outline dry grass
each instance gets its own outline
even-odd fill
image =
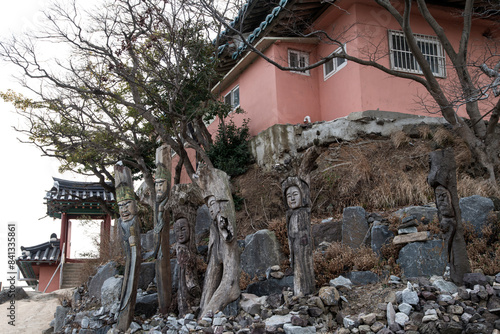
[[[400,276],[402,273],[400,266],[396,262],[399,255],[400,250],[402,249],[404,245],[397,245],[392,243],[391,239],[388,244],[382,246],[381,251],[382,262],[380,264],[379,269],[389,270],[390,274]]]
[[[496,275],[500,270],[500,222],[497,218],[492,216],[489,220],[487,225],[482,230],[482,236],[479,236],[474,230],[471,224],[465,224],[464,229],[465,230],[464,234],[466,241],[468,255],[472,270],[481,269],[487,275]]]
[[[405,132],[401,131],[397,131],[391,135],[391,140],[393,144],[396,148],[399,148],[407,145],[410,143],[410,139]]]
[[[433,139],[437,144],[443,147],[446,147],[453,146],[456,137],[449,131],[443,127],[439,127],[434,134]]]
[[[365,247],[361,247],[358,249],[353,249],[339,242],[334,242],[323,252],[317,252],[313,255],[314,259],[315,274],[317,287],[327,283],[336,276],[354,270],[359,270],[361,271],[373,269],[378,263],[378,258],[374,252],[369,248]]]
[[[279,219],[275,219],[271,221],[268,227],[269,229],[270,230],[274,232],[277,239],[277,240],[281,246],[281,251],[287,259],[288,257],[289,259],[290,253],[288,241],[288,235],[287,231],[286,220],[284,216],[283,218]]]

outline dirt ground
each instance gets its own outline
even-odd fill
[[[16,301],[15,305],[16,309],[15,327],[8,324],[9,319],[5,316],[7,304],[2,304],[0,307],[1,310],[0,333],[17,334],[40,334],[44,330],[50,327],[50,323],[54,318],[54,314],[58,305],[60,305],[59,296],[71,295],[72,289],[66,289],[62,290],[58,290],[51,293],[33,292],[27,292],[30,298]]]

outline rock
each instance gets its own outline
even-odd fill
[[[287,323],[287,324],[284,325],[283,328],[286,334],[309,334],[316,333],[316,328],[313,326],[304,327],[296,326]]]
[[[351,280],[342,276],[340,276],[330,281],[329,282],[330,286],[332,286],[336,288],[343,287],[350,289],[352,288],[352,284]]]
[[[389,302],[387,305],[386,310],[386,314],[387,322],[389,326],[395,323],[395,313],[394,309],[393,304]]]
[[[462,332],[462,328],[461,324],[451,321],[453,322],[442,322],[441,325],[441,329],[440,333],[443,334],[461,334]]]
[[[152,230],[150,230],[146,233],[141,233],[140,237],[141,239],[141,251],[145,252],[154,250],[154,231]]]
[[[409,321],[409,317],[405,313],[399,312],[395,314],[395,322],[401,326],[402,327]]]
[[[463,314],[464,310],[462,306],[458,305],[449,305],[447,309],[447,313],[453,314],[455,315],[459,315]]]
[[[253,316],[259,314],[260,314],[262,307],[265,302],[266,297],[265,296],[261,297],[259,297],[253,294],[246,293],[242,293],[241,295],[240,304],[241,309],[245,311],[247,313]]]
[[[431,279],[432,286],[436,287],[439,291],[444,292],[451,294],[457,293],[458,292],[458,288],[453,282],[447,281],[446,281],[440,277],[439,278]]]
[[[371,231],[371,248],[376,254],[380,256],[380,251],[383,245],[389,244],[389,240],[395,235],[389,230],[389,226],[383,224],[376,220],[373,224]]]
[[[139,296],[140,295],[137,296],[135,308],[135,313],[145,315],[147,319],[148,318],[152,316],[156,313],[158,306],[159,302],[158,301],[158,295],[159,294],[156,293],[152,294],[147,294]]]
[[[494,295],[490,297],[486,307],[487,307],[488,311],[492,313],[499,314],[500,316],[500,297]]]
[[[340,299],[340,295],[338,291],[335,287],[331,286],[325,286],[327,287],[322,287],[319,291],[318,295],[321,299],[324,304],[324,305],[331,306],[338,305],[338,303]]]
[[[411,206],[399,210],[394,213],[394,215],[402,219],[405,217],[414,216],[417,220],[419,222],[423,224],[427,224],[433,221],[438,219],[437,216],[437,208],[428,206]]]
[[[15,287],[13,292],[9,289],[4,290],[0,292],[0,304],[2,304],[9,301],[13,299],[16,300],[28,299],[29,297],[22,287]]]
[[[205,204],[198,208],[197,213],[195,226],[196,242],[197,244],[201,242],[204,238],[208,238],[209,234],[210,225],[212,224],[212,220],[209,213],[208,207]]]
[[[275,309],[279,307],[279,306],[283,304],[283,300],[282,295],[281,293],[276,293],[268,296],[267,297],[266,302],[271,308]]]
[[[482,228],[488,224],[488,219],[489,215],[493,212],[494,208],[494,202],[489,198],[483,197],[476,195],[474,195],[469,197],[461,198],[459,202],[461,213],[462,220],[465,224],[469,223],[473,225],[475,231],[480,237],[482,234]]]
[[[319,224],[311,225],[311,234],[314,241],[315,247],[317,247],[323,242],[329,242],[327,243],[337,242],[341,241],[342,231],[342,223],[337,221],[333,221],[330,217],[330,219],[324,220]]]
[[[439,330],[437,328],[436,322],[430,322],[426,323],[423,323],[420,327],[419,325],[418,333],[423,334],[440,334]]]
[[[484,286],[487,284],[487,280],[485,275],[481,273],[465,273],[463,277],[463,284],[467,287],[472,289],[475,285],[479,285]]]
[[[155,275],[155,262],[142,262],[140,266],[139,272],[138,285],[138,289],[142,289],[144,291],[147,289],[148,285],[154,281]]]
[[[407,234],[398,235],[394,237],[393,242],[395,244],[403,244],[417,242],[427,241],[429,238],[429,233],[426,231],[422,232],[418,232]]]
[[[293,315],[291,319],[291,322],[293,326],[307,327],[308,323],[307,319],[302,318],[299,316]]]
[[[245,248],[241,255],[241,267],[243,271],[250,275],[250,277],[265,275],[267,268],[275,265],[279,265],[283,258],[283,256],[280,250],[280,246],[273,231],[265,229],[256,232],[256,233],[249,235],[245,238]]]
[[[477,322],[475,323],[471,323],[467,324],[467,325],[464,332],[462,333],[469,334],[480,334],[489,333],[487,325],[483,323]]]
[[[358,248],[362,243],[369,228],[368,223],[366,218],[366,214],[365,210],[361,207],[348,207],[343,209],[342,228],[342,240],[343,244],[352,248]]]
[[[417,292],[415,291],[414,290],[410,283],[409,282],[407,288],[402,291],[402,299],[403,303],[406,303],[410,305],[417,305],[419,301],[419,298]]]
[[[360,318],[364,324],[371,326],[375,324],[376,320],[376,315],[375,313],[371,313],[366,315],[361,315]]]
[[[291,288],[293,291],[293,276],[286,276],[281,279],[271,279],[260,281],[250,284],[247,288],[247,293],[251,293],[260,296],[265,296],[273,294],[280,294],[284,288]]]
[[[275,315],[269,318],[264,321],[266,327],[279,326],[277,327],[282,326],[286,323],[290,323],[291,321],[292,315],[290,314],[286,314],[288,315]]]
[[[114,276],[118,274],[117,263],[113,261],[111,261],[99,267],[96,274],[93,276],[88,285],[88,295],[93,296],[100,300],[101,297],[101,289],[104,282],[109,278]]]
[[[227,305],[223,310],[223,314],[229,317],[233,316],[233,317],[237,315],[238,314],[240,310],[239,305],[240,301],[240,297],[237,298],[237,299]]]
[[[56,310],[56,311],[54,315],[54,333],[57,333],[61,331],[64,325],[65,320],[66,316],[70,310],[70,307],[58,306],[57,305]]]
[[[362,334],[369,334],[371,333],[371,329],[370,326],[366,325],[361,325],[357,328],[359,329],[359,333]]]
[[[356,322],[348,317],[344,317],[343,320],[343,326],[348,329],[354,329],[352,328],[356,327]]]
[[[114,304],[119,301],[121,291],[122,279],[121,277],[117,278],[111,277],[105,280],[101,288],[101,304],[104,308],[106,312],[109,312]]]
[[[447,265],[447,253],[442,240],[430,240],[430,241],[415,243],[411,243],[403,247],[400,252],[397,262],[407,277],[415,277],[436,275],[441,276],[444,272]]]
[[[346,278],[347,278],[355,285],[365,285],[369,284],[376,283],[379,281],[379,276],[374,273],[370,271],[354,271],[347,273]]]
[[[316,318],[317,318],[323,314],[323,309],[322,309],[319,307],[315,307],[313,306],[308,308],[308,313],[311,317]]]
[[[406,303],[401,303],[398,307],[399,311],[400,311],[408,316],[413,309],[413,308],[410,304]]]
[[[398,235],[400,235],[416,233],[418,232],[417,227],[409,227],[405,228],[399,228],[398,231]]]
[[[372,325],[370,326],[371,330],[375,333],[377,333],[381,332],[381,331],[385,326],[384,324],[378,321],[377,321]]]

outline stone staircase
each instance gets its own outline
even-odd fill
[[[63,269],[63,273],[61,285],[61,289],[71,288],[79,286],[81,283],[81,275],[83,268],[85,264],[83,263],[65,263]]]

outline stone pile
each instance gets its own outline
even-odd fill
[[[487,333],[500,334],[500,273],[496,276],[486,276],[480,273],[471,273],[464,276],[464,286],[459,287],[441,277],[434,276],[430,279],[419,277],[406,282],[395,276],[390,276],[385,287],[380,283],[376,285],[356,285],[347,278],[340,276],[330,281],[330,285],[321,287],[317,294],[303,297],[293,296],[293,292],[285,288],[283,292],[260,297],[249,293],[242,293],[239,301],[232,306],[237,312],[218,312],[196,320],[195,314],[188,314],[182,318],[178,318],[173,315],[166,317],[155,314],[147,305],[155,307],[156,293],[149,291],[139,293],[135,319],[128,332],[133,333],[183,333],[275,333],[302,334],[324,332],[343,334],[352,333],[368,334],[373,333],[383,334],[396,333],[420,334],[443,333]],[[68,305],[59,306],[56,312],[56,317],[51,324],[52,328],[44,333],[55,332],[77,334],[90,334],[119,333],[115,328],[115,308],[101,306],[79,288],[75,293],[80,297],[74,299],[72,307]],[[374,305],[370,312],[353,313],[354,309],[364,310],[366,305],[351,305],[350,297],[355,295],[362,296],[369,288],[373,292],[374,287],[378,291],[391,290],[385,299]],[[114,297],[103,290],[107,304],[113,304]],[[268,272],[277,272],[277,268],[274,268]],[[111,281],[120,279],[113,277]]]

